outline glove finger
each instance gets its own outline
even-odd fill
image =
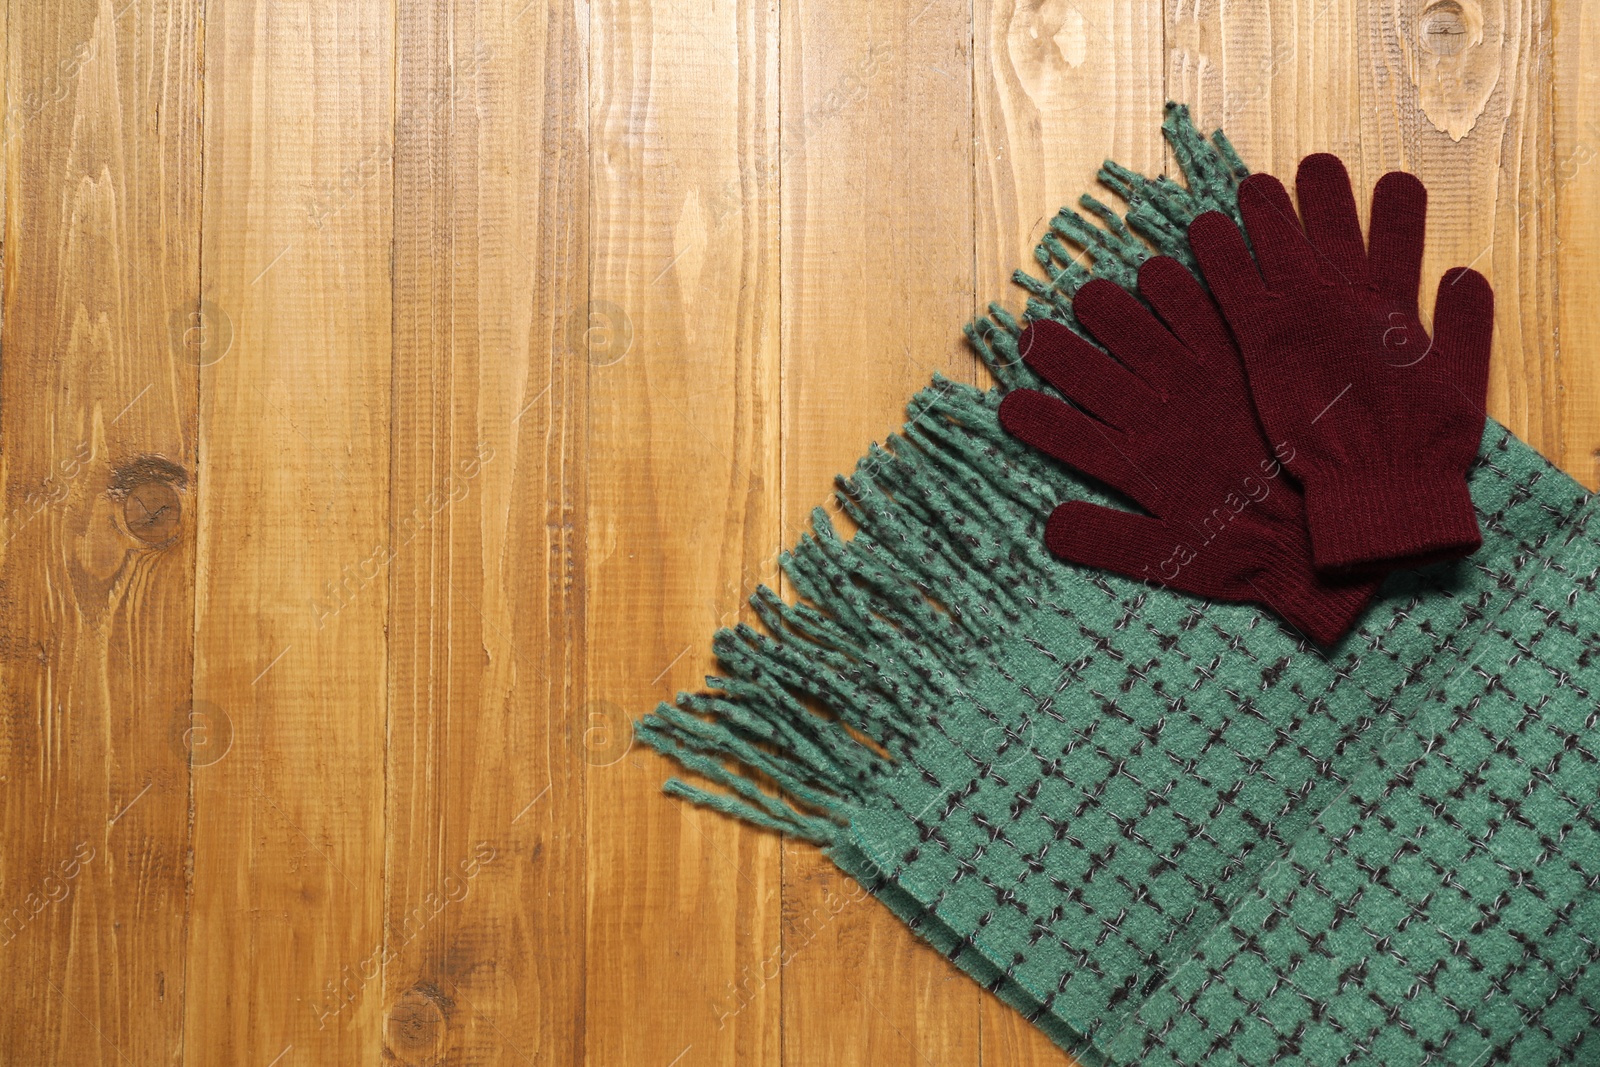
[[[1188,233],[1191,246],[1200,264],[1205,281],[1228,319],[1235,323],[1241,322],[1250,308],[1267,297],[1267,289],[1240,231],[1231,219],[1216,210],[1200,214],[1191,224]]]
[[[1477,410],[1486,406],[1487,381],[1491,354],[1494,301],[1492,289],[1486,279],[1474,269],[1457,267],[1446,272],[1440,279],[1437,290],[1434,317],[1433,346],[1451,372],[1450,379]]]
[[[1031,446],[1091,477],[1128,495],[1145,507],[1158,497],[1157,486],[1139,468],[1132,457],[1132,448],[1126,437],[1114,428],[1101,423],[1058,399],[1030,389],[1016,389],[1006,395],[1000,406],[999,416],[1002,427],[1009,433]]]
[[[1318,267],[1319,258],[1307,238],[1287,192],[1277,178],[1265,173],[1250,176],[1239,187],[1239,205],[1251,247],[1259,263],[1267,287],[1274,292],[1282,292],[1303,286],[1319,276]]]
[[[1140,424],[1149,417],[1151,408],[1159,399],[1153,390],[1130,370],[1059,323],[1044,320],[1030,324],[1018,342],[1025,362],[1064,395],[1102,420],[1123,429]]]
[[[1094,346],[1065,326],[1048,318],[1035,318],[1016,338],[1016,351],[1021,359],[1060,394],[1067,395],[1067,377],[1063,370],[1075,360],[1082,360],[1086,349],[1093,353]]]
[[[1238,373],[1241,365],[1238,352],[1216,305],[1200,283],[1183,265],[1171,257],[1157,256],[1145,261],[1138,273],[1139,291],[1150,303],[1166,327],[1184,347],[1190,358],[1214,371]]]
[[[1080,289],[1073,301],[1074,315],[1119,361],[1145,382],[1167,394],[1187,377],[1185,372],[1193,369],[1194,361],[1182,344],[1144,305],[1119,285],[1104,279],[1096,279]]]
[[[1350,180],[1344,164],[1334,154],[1317,153],[1304,157],[1299,166],[1296,179],[1296,192],[1307,235],[1320,256],[1328,280],[1356,284],[1365,283],[1368,277],[1366,252]]]
[[[1160,519],[1078,501],[1070,501],[1057,506],[1047,522],[1045,540],[1050,551],[1059,558],[1203,596],[1219,599],[1240,599],[1221,569],[1217,554],[1198,551]]]
[[[1373,192],[1369,249],[1369,267],[1372,280],[1379,290],[1399,302],[1406,310],[1415,310],[1418,298],[1425,232],[1427,194],[1423,185],[1414,175],[1394,170],[1380,179]]]
[[[1083,358],[1085,350],[1093,353],[1094,347],[1071,329],[1060,323],[1047,319],[1037,319],[1030,322],[1019,335],[1017,346],[1019,358],[1059,391],[1066,392],[1065,383],[1052,377],[1060,367],[1069,365],[1074,360]]]

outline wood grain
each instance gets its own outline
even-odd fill
[[[1358,0],[1317,0],[1311,4],[1269,0],[1220,5],[1202,0],[1180,0],[1169,8],[1167,27],[1168,54],[1166,92],[1169,98],[1191,104],[1197,121],[1208,131],[1221,126],[1251,168],[1277,174],[1291,186],[1298,159],[1313,151],[1333,151],[1346,160],[1354,178],[1366,164],[1361,135],[1360,65],[1351,62],[1360,45],[1364,17]]]
[[[588,168],[580,40],[570,10],[462,3],[400,5],[394,150],[394,371],[388,579],[390,692],[384,993],[387,1053],[400,1063],[502,1064],[579,1061],[583,1044],[584,835],[582,767],[563,721],[583,689],[581,618],[583,581],[575,531],[585,383],[582,363],[558,356],[567,317],[557,310],[583,298],[587,280],[582,231],[570,222],[586,205]]]
[[[205,24],[205,136],[202,307],[231,332],[231,346],[205,355],[201,372],[198,568],[194,629],[196,698],[232,728],[232,747],[194,770],[192,909],[185,980],[190,990],[184,1028],[186,1062],[370,1063],[384,1043],[383,949],[387,592],[380,566],[389,547],[392,191],[387,167],[360,167],[390,138],[393,28],[387,3],[359,0],[335,7],[314,3],[238,3],[213,7]]]
[[[1600,12],[1573,0],[1553,4],[1553,157],[1550,184],[1557,216],[1554,251],[1558,288],[1557,354],[1560,407],[1554,414],[1560,430],[1560,454],[1551,458],[1591,489],[1600,487],[1600,320],[1594,312],[1600,305]]]
[[[1021,291],[1010,280],[1019,265],[1036,272],[1032,251],[1056,212],[1086,192],[1123,209],[1093,178],[1107,157],[1147,173],[1161,172],[1165,157],[1160,127],[1164,110],[1164,26],[1157,9],[1109,2],[1064,5],[1015,0],[983,0],[975,6],[975,22],[982,36],[974,55],[977,152],[974,215],[979,247],[975,315],[997,299],[1014,311],[1021,311]]]
[[[0,469],[5,513],[0,531],[0,821],[5,845],[0,868],[0,959],[14,988],[0,1027],[0,1062],[100,1064],[175,1062],[183,1052],[185,1004],[186,858],[190,848],[188,741],[193,605],[197,375],[181,343],[199,292],[199,204],[195,4],[177,1],[143,6],[21,7],[4,20],[6,73],[3,361],[0,365]]]
[[[1600,20],[1578,0],[1178,0],[1158,7],[1099,0],[736,0],[732,2],[94,0],[78,5],[0,4],[5,100],[0,358],[0,947],[15,993],[0,1028],[0,1063],[161,1064],[1023,1065],[1067,1062],[1036,1030],[927,947],[818,852],[660,796],[670,766],[631,742],[629,719],[714,671],[709,636],[749,614],[742,604],[867,445],[894,430],[932,371],[982,381],[958,328],[993,300],[1021,308],[1010,279],[1057,208],[1089,190],[1105,156],[1151,172],[1171,163],[1157,129],[1164,98],[1190,103],[1202,128],[1224,126],[1250,166],[1288,177],[1307,151],[1341,153],[1364,201],[1382,172],[1413,169],[1431,191],[1424,308],[1443,269],[1470,262],[1494,282],[1498,309],[1490,411],[1590,486],[1600,483]]]
[[[777,1063],[779,1055],[778,985],[759,978],[763,961],[778,942],[778,840],[721,816],[660,802],[659,787],[671,768],[642,745],[631,751],[616,741],[633,715],[714,671],[708,641],[718,625],[734,621],[747,588],[769,572],[778,533],[778,275],[776,211],[777,8],[756,0],[716,6],[608,0],[592,9],[590,125],[592,141],[591,286],[582,343],[567,357],[589,363],[587,693],[581,721],[588,786],[587,1061],[593,1065]]]

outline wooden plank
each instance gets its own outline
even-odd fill
[[[18,5],[0,18],[6,61],[3,365],[0,369],[0,695],[0,958],[12,987],[0,1031],[0,1061],[8,1063],[173,1063],[181,1053],[184,1007],[185,858],[189,847],[187,719],[191,670],[197,386],[182,330],[199,292],[198,2],[165,0],[140,4]]]
[[[1276,174],[1291,186],[1298,160],[1313,151],[1332,151],[1346,160],[1354,176],[1362,165],[1360,72],[1352,61],[1368,17],[1362,13],[1362,0],[1255,0],[1245,3],[1210,4],[1200,0],[1181,0],[1169,6],[1166,27],[1168,53],[1166,91],[1171,99],[1191,105],[1197,124],[1206,132],[1221,126],[1251,168]]]
[[[189,1063],[371,1064],[383,1040],[384,797],[386,588],[381,564],[388,547],[392,193],[388,165],[375,165],[392,137],[392,14],[387,1],[245,3],[212,4],[206,24],[204,306],[231,328],[232,347],[212,354],[202,372],[195,692],[233,727],[233,749],[194,774],[193,880],[185,1041]]]
[[[783,940],[779,959],[784,1003],[784,1064],[820,1067],[837,1064],[897,1064],[912,1065],[980,1064],[982,1003],[987,994],[808,843],[788,843],[784,852],[785,890]]]
[[[1158,9],[1103,1],[1039,8],[1009,0],[979,0],[974,11],[979,34],[974,58],[978,147],[975,213],[979,253],[976,315],[995,299],[1020,314],[1024,294],[1010,279],[1018,266],[1037,273],[1032,251],[1055,213],[1087,192],[1119,209],[1124,207],[1096,183],[1095,174],[1107,157],[1150,174],[1161,172],[1167,158],[1160,127],[1164,115],[1163,24]]]
[[[1600,12],[1575,0],[1560,0],[1552,5],[1554,50],[1553,149],[1555,164],[1551,176],[1557,218],[1555,247],[1559,297],[1558,370],[1561,389],[1559,464],[1591,489],[1600,487],[1600,330],[1595,308],[1600,307],[1600,117]]]
[[[807,0],[785,9],[782,164],[784,493],[782,543],[787,547],[808,526],[811,508],[829,501],[834,473],[851,470],[870,442],[882,440],[904,421],[906,403],[937,369],[971,381],[975,363],[958,330],[974,307],[971,10],[965,3],[907,2],[873,6]],[[795,846],[784,852],[783,1009],[786,1064],[977,1064],[981,991],[881,905],[870,899],[837,908],[853,885],[815,848]]]
[[[587,301],[587,186],[586,43],[571,5],[408,2],[399,5],[395,150],[395,388],[391,438],[390,707],[385,995],[387,1052],[401,1063],[504,1064],[581,1062],[583,1045],[585,868],[582,727],[573,720],[583,692],[581,480],[587,364],[566,350],[572,308]]]
[[[567,710],[569,728],[586,737],[588,818],[587,1061],[592,1064],[777,1063],[779,1047],[777,986],[764,980],[741,992],[779,941],[778,840],[771,835],[662,797],[659,786],[673,768],[640,746],[627,751],[625,720],[714,671],[708,641],[717,625],[736,620],[747,589],[769,573],[779,530],[777,168],[777,5],[747,0],[729,6],[607,0],[591,8],[592,289],[571,360],[585,360],[589,377],[587,688],[583,707]]]
[[[995,299],[1019,314],[1025,301],[1010,277],[1019,265],[1037,273],[1032,251],[1056,212],[1087,192],[1121,210],[1125,206],[1096,185],[1095,174],[1108,156],[1147,174],[1161,173],[1167,158],[1160,127],[1164,112],[1164,26],[1159,8],[1100,0],[1094,3],[1037,7],[1008,0],[979,0],[973,21],[980,30],[974,54],[977,128],[975,207],[978,254],[977,314]],[[1062,1053],[1043,1033],[996,997],[982,997],[981,1040],[984,1063],[1024,1065],[1062,1064]]]

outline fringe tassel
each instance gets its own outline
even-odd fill
[[[671,778],[665,792],[763,827],[825,845],[835,843],[853,811],[876,794],[878,780],[915,744],[928,719],[962,697],[962,684],[1005,620],[1016,620],[1049,598],[1052,569],[1042,539],[1042,521],[1075,478],[1066,469],[1006,435],[997,422],[1003,389],[1044,385],[1015,357],[1021,323],[996,303],[986,317],[966,326],[966,335],[1003,387],[986,391],[938,376],[908,404],[909,422],[883,446],[872,446],[851,475],[836,478],[835,498],[858,532],[846,541],[820,507],[813,512],[813,528],[779,562],[802,600],[791,604],[763,585],[749,599],[765,632],[744,624],[717,632],[712,645],[726,676],[706,678],[709,693],[681,693],[635,723],[635,737],[707,780],[715,791]],[[1014,278],[1029,294],[1024,319],[1052,318],[1076,329],[1069,298],[1090,277],[1107,277],[1132,290],[1138,267],[1154,250],[1193,264],[1185,237],[1188,222],[1205,210],[1222,209],[1237,218],[1235,191],[1247,170],[1219,130],[1208,140],[1194,128],[1186,107],[1169,103],[1163,127],[1188,184],[1144,177],[1108,160],[1098,176],[1130,205],[1125,217],[1086,195],[1079,205],[1102,225],[1064,207],[1034,252],[1045,278],[1018,271]],[[1090,252],[1090,268],[1073,261],[1068,242]]]

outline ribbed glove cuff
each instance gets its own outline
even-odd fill
[[[1302,478],[1315,567],[1329,573],[1374,573],[1463,557],[1478,549],[1483,542],[1463,471],[1419,468],[1369,469],[1342,471],[1306,472]]]

